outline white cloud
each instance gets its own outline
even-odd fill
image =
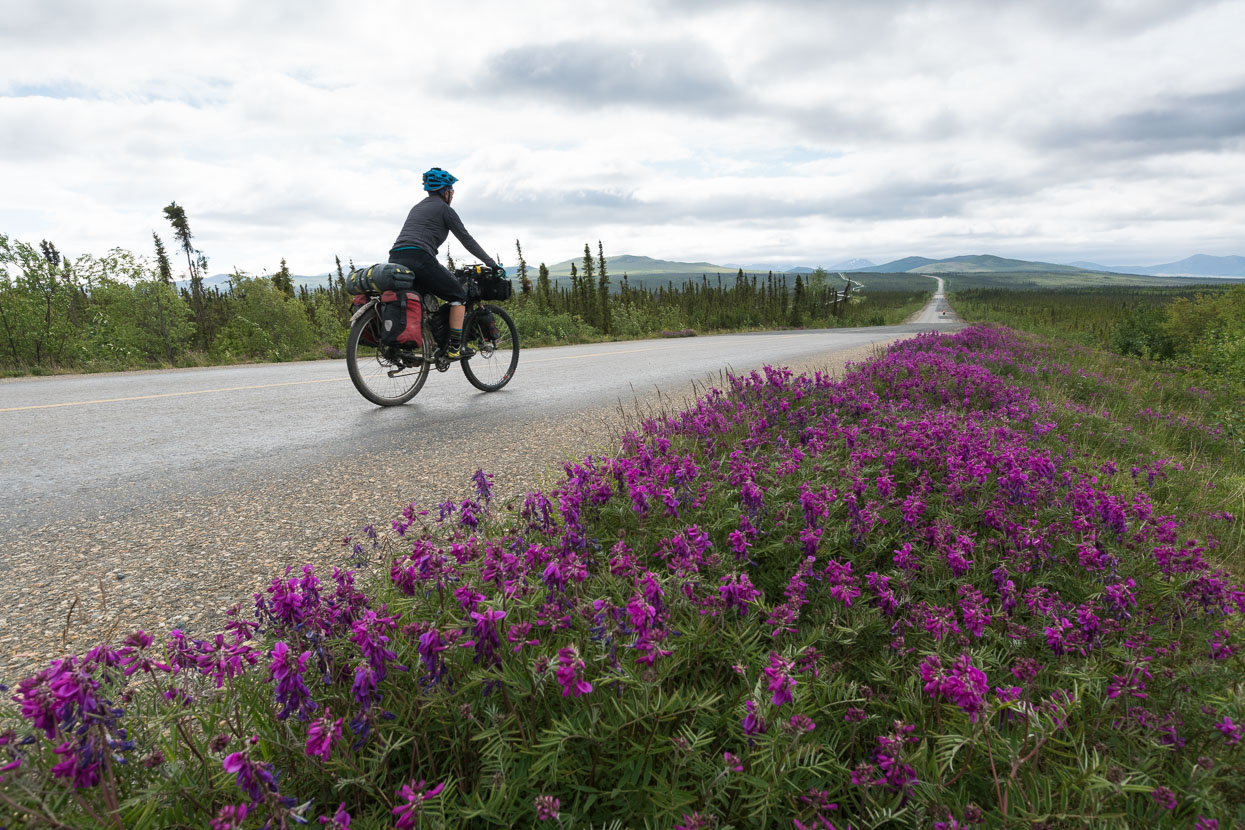
[[[1245,2],[986,2],[709,2],[658,0],[628,4],[563,2],[429,4],[317,2],[183,4],[62,1],[19,4],[0,36],[0,231],[33,242],[46,237],[68,252],[101,252],[115,245],[147,252],[152,229],[170,235],[160,209],[174,199],[184,206],[213,270],[273,271],[283,256],[297,273],[324,272],[335,254],[361,262],[384,257],[429,165],[447,167],[463,180],[455,203],[478,241],[510,262],[516,236],[530,262],[566,260],[600,238],[608,252],[727,262],[772,261],[827,263],[847,258],[976,253],[1119,262],[1168,261],[1193,253],[1243,254],[1245,150],[1245,65],[1231,59],[1245,24]]]

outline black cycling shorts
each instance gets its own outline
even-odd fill
[[[464,303],[467,299],[466,288],[442,265],[432,255],[421,249],[404,249],[390,252],[388,262],[402,265],[412,270],[414,274],[414,288],[424,293],[430,293],[446,301]]]

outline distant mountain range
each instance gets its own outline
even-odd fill
[[[909,273],[1051,273],[1074,274],[1115,273],[1148,276],[1176,276],[1245,278],[1245,256],[1214,256],[1198,254],[1175,262],[1148,266],[1111,266],[1085,261],[1062,264],[1011,259],[990,255],[957,256],[940,259],[912,256],[877,265],[866,259],[855,258],[824,267],[829,272]],[[686,262],[656,259],[638,255],[607,256],[607,266],[612,279],[617,280],[624,274],[643,282],[705,274],[733,274],[742,268],[745,273],[806,274],[814,272],[815,267],[766,264],[742,265],[720,265],[707,262]],[[328,285],[331,272],[316,275],[292,276],[295,287],[305,286],[310,290]],[[579,267],[582,260],[565,260],[548,267],[555,281],[569,277],[571,263]],[[227,289],[231,275],[219,274],[204,279],[205,286]],[[529,279],[536,280],[538,265],[529,264]],[[188,287],[188,279],[176,282],[179,287]],[[515,266],[507,265],[510,275],[515,278]]]
[[[1147,276],[1245,277],[1245,257],[1197,255],[1176,262],[1149,266],[1106,266],[1091,262],[1081,261],[1065,264],[1008,259],[990,255],[951,257],[937,260],[914,256],[867,268],[853,269],[866,272],[962,273],[1060,273],[1071,274],[1114,273]]]
[[[336,276],[329,271],[323,274],[305,276],[292,275],[291,279],[296,289],[301,286],[306,286],[310,291],[318,287],[328,287],[330,276]],[[218,288],[228,291],[231,274],[217,274],[209,277],[205,277],[203,281],[205,288]],[[177,280],[175,285],[180,288],[189,288],[190,280]],[[272,276],[250,274],[249,276]]]
[[[625,272],[630,276],[639,276],[686,275],[692,273],[701,273],[734,272],[735,268],[703,262],[680,262],[660,260],[645,256],[632,255],[608,256],[606,261],[609,274],[615,278],[620,278]],[[570,268],[573,263],[578,270],[582,270],[582,258],[559,262],[548,266],[550,277],[569,277]],[[529,276],[534,280],[539,266],[529,264]],[[516,268],[508,265],[507,269],[512,275]]]
[[[1070,264],[1087,270],[1158,276],[1202,276],[1225,277],[1245,277],[1245,256],[1214,256],[1197,254],[1175,262],[1148,266],[1104,266],[1092,262],[1078,261]]]
[[[952,257],[936,260],[918,256],[907,257],[887,263],[853,270],[861,272],[884,273],[1003,273],[1018,272],[1076,273],[1089,271],[1080,267],[1034,261],[1014,260],[991,255],[973,255]]]
[[[1012,259],[991,255],[963,255],[940,259],[912,256],[877,265],[867,259],[855,258],[823,267],[828,271],[884,273],[1054,273],[1071,274],[1114,273],[1153,276],[1245,277],[1245,257],[1197,255],[1176,262],[1149,266],[1108,266],[1082,261],[1064,264]],[[686,276],[690,274],[734,273],[741,268],[747,273],[806,274],[814,272],[815,267],[770,264],[720,265],[704,262],[693,263],[655,259],[643,256],[625,255],[606,259],[612,276],[619,277],[625,272],[634,277]],[[550,267],[550,273],[554,278],[568,276],[570,264],[580,260],[568,260]]]
[[[794,266],[787,264],[756,264],[746,265],[734,264],[720,265],[707,262],[689,262],[662,260],[637,255],[607,256],[607,267],[612,276],[619,277],[625,272],[630,277],[684,276],[695,274],[735,273],[741,269],[747,273],[769,273],[806,274],[815,272],[816,267]],[[826,271],[847,270],[859,270],[875,265],[870,260],[856,258],[830,266],[824,266]],[[569,277],[571,263],[575,264],[577,269],[582,267],[582,258],[560,262],[548,266],[551,277]],[[534,273],[536,269],[529,264],[529,269]],[[514,267],[507,267],[513,273]]]

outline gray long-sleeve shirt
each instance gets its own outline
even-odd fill
[[[391,249],[415,246],[436,257],[440,246],[451,232],[469,252],[491,267],[497,266],[494,261],[467,231],[456,211],[440,197],[434,194],[430,194],[412,207],[397,239]]]

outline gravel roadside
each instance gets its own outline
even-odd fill
[[[253,594],[289,567],[312,563],[320,573],[349,561],[341,540],[370,523],[387,528],[409,503],[428,509],[449,498],[462,498],[472,491],[470,476],[479,466],[494,476],[495,495],[503,499],[552,482],[560,473],[561,462],[594,453],[612,453],[618,437],[637,422],[638,415],[681,409],[709,386],[723,384],[720,375],[678,387],[639,395],[616,405],[557,418],[522,422],[507,434],[468,438],[446,445],[436,459],[420,459],[416,469],[397,435],[391,453],[357,456],[348,467],[339,462],[304,467],[297,477],[276,477],[260,488],[208,498],[174,499],[116,520],[46,525],[29,534],[0,542],[0,683],[13,683],[59,655],[82,652],[103,641],[116,641],[139,627],[159,636],[175,627],[201,637],[217,630],[224,610],[239,602],[248,616]],[[865,361],[886,347],[879,343],[854,349],[833,351],[787,366],[798,372],[822,371],[840,375],[847,363]],[[736,366],[738,372],[760,367]]]

